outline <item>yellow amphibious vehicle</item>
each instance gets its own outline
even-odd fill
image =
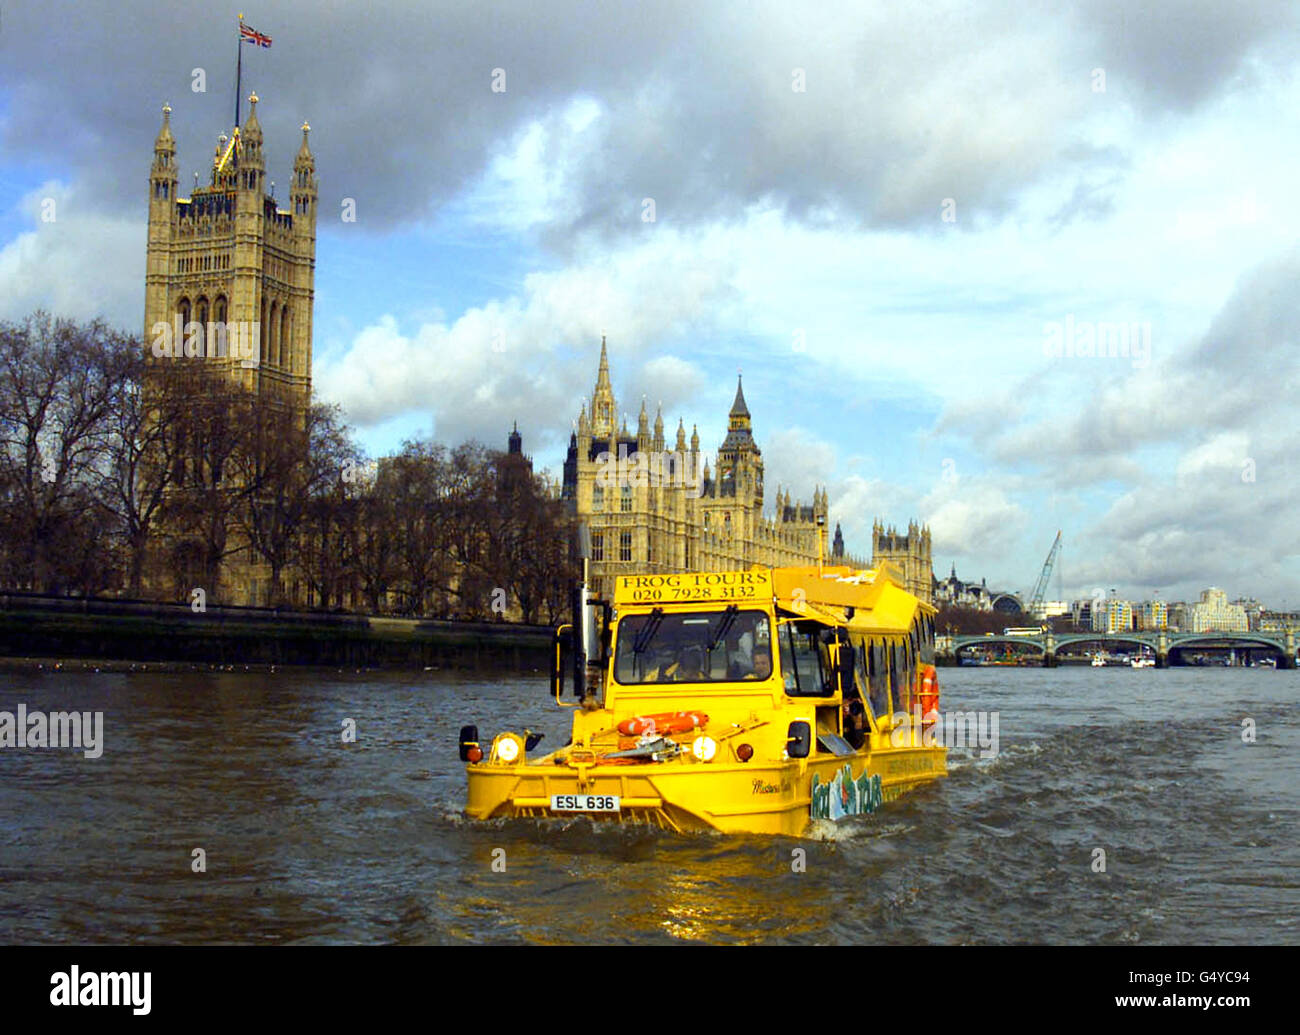
[[[902,589],[895,571],[813,566],[739,571],[618,576],[612,603],[590,599],[584,584],[575,593],[575,623],[556,630],[552,691],[560,705],[574,708],[570,743],[543,757],[527,757],[541,737],[504,731],[483,745],[473,725],[460,730],[460,757],[468,763],[468,815],[474,818],[587,816],[681,831],[705,830],[802,836],[814,820],[868,813],[916,785],[946,774],[946,750],[933,736],[938,694],[933,663],[933,609]]]

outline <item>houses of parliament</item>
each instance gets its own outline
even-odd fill
[[[209,182],[182,199],[169,108],[165,107],[150,169],[145,318],[146,341],[163,325],[247,324],[259,329],[256,362],[216,355],[223,370],[257,394],[271,393],[301,414],[311,402],[312,332],[318,183],[306,125],[292,168],[287,209],[281,209],[268,185],[255,93],[246,120],[217,142]],[[593,577],[601,592],[610,592],[615,574],[633,571],[665,572],[815,563],[828,515],[827,491],[818,487],[807,505],[777,488],[774,515],[764,516],[764,464],[740,382],[728,418],[728,430],[712,464],[702,457],[697,429],[688,438],[680,419],[670,448],[660,411],[651,425],[643,403],[634,432],[620,418],[611,383],[607,348],[603,337],[595,388],[577,420],[563,468],[562,496],[589,528]],[[871,566],[888,559],[904,574],[908,590],[926,601],[932,600],[930,533],[913,522],[904,536],[875,523]],[[667,451],[684,460],[686,469],[699,475],[695,484],[609,484],[601,455],[662,454]],[[271,587],[251,549],[234,548],[222,573],[223,597],[229,603],[261,605],[270,599]],[[847,553],[838,525],[825,551],[827,562],[868,566]],[[521,452],[517,432],[510,440],[511,454]],[[210,339],[203,354],[214,357]]]
[[[816,488],[810,505],[792,499],[788,491],[777,490],[773,516],[765,516],[763,457],[753,435],[752,420],[740,379],[728,417],[728,430],[712,464],[702,456],[697,425],[688,438],[681,418],[671,445],[666,436],[661,408],[651,424],[643,401],[634,432],[620,416],[611,385],[607,345],[603,337],[598,369],[589,407],[584,404],[571,437],[563,472],[562,494],[590,533],[590,572],[596,592],[609,597],[615,575],[634,572],[664,573],[687,570],[735,570],[749,567],[812,564],[818,560],[818,537],[826,526],[829,505],[825,488]],[[871,567],[888,560],[903,574],[907,590],[928,602],[932,600],[931,532],[913,522],[905,535],[875,522]],[[673,456],[674,464],[649,464],[652,470],[671,470],[673,477],[609,477],[618,457]],[[866,567],[868,563],[847,553],[839,525],[823,553],[827,563]]]

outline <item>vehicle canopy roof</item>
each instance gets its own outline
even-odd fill
[[[903,589],[901,574],[887,562],[874,569],[855,569],[843,566],[756,567],[742,571],[617,576],[613,599],[616,607],[640,606],[661,607],[676,605],[696,607],[702,604],[771,604],[790,617],[806,618],[866,635],[906,634],[920,615],[936,613],[935,609]]]
[[[814,619],[828,625],[844,627],[850,632],[871,635],[906,634],[919,616],[936,614],[935,609],[903,589],[901,574],[887,562],[874,569],[853,569],[848,567],[812,566],[772,569],[777,608],[792,615]]]

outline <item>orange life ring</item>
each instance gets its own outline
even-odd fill
[[[661,713],[631,718],[619,723],[617,730],[626,736],[636,736],[648,733],[671,734],[687,732],[705,725],[708,721],[708,716],[702,712],[691,712]]]
[[[939,697],[937,670],[933,665],[924,665],[920,673],[920,687],[917,697],[923,723],[932,723],[938,719],[937,708]]]

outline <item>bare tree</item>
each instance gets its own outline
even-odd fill
[[[4,580],[12,585],[46,591],[99,591],[110,578],[108,559],[92,546],[103,539],[104,511],[94,490],[97,467],[107,455],[114,355],[121,346],[120,338],[99,322],[81,325],[39,312],[17,324],[0,324],[0,523],[5,535]]]
[[[219,594],[223,568],[234,550],[247,545],[232,533],[251,497],[251,487],[242,480],[243,453],[250,445],[256,415],[252,396],[220,367],[207,368],[197,364],[173,368],[168,375],[186,401],[184,408],[171,414],[162,431],[169,438],[160,455],[171,459],[173,484],[166,496],[162,517],[168,541],[164,555],[172,573],[173,590],[182,595],[192,584],[204,587],[210,599]],[[244,559],[252,560],[251,549]]]

